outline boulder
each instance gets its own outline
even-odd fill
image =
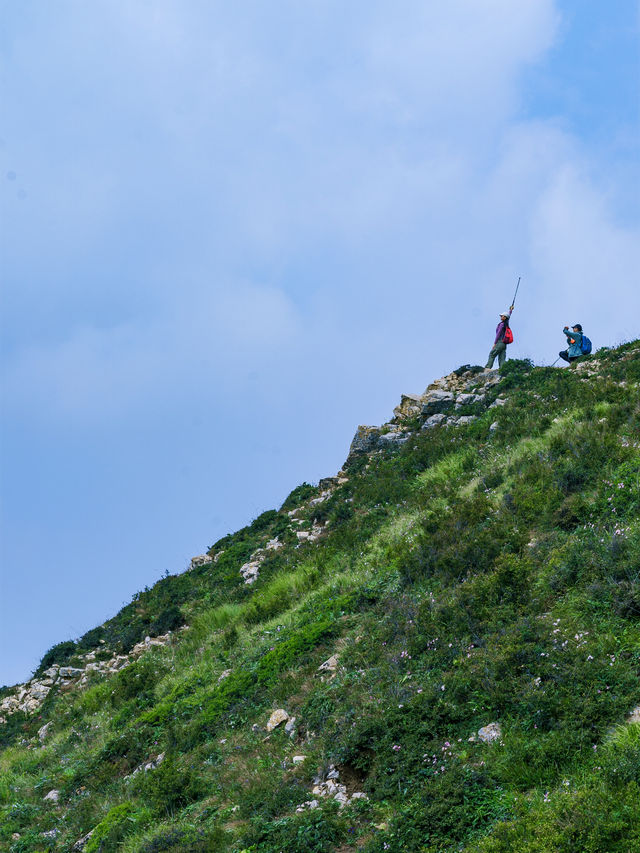
[[[461,393],[456,397],[455,408],[458,409],[465,405],[469,405],[475,403],[480,402],[484,399],[484,395],[477,394],[471,393]]]
[[[271,715],[267,724],[266,728],[268,732],[272,732],[276,728],[284,722],[286,722],[289,718],[288,713],[283,709],[276,709]]]
[[[443,414],[440,413],[432,415],[426,420],[422,426],[422,429],[430,429],[435,427],[441,424],[447,417]]]
[[[405,443],[410,436],[406,434],[395,430],[394,431],[390,431],[381,435],[378,442],[378,446],[381,447],[397,445]]]
[[[192,557],[190,563],[190,569],[194,569],[210,563],[212,562],[212,558],[208,554],[203,554]]]
[[[240,569],[240,573],[244,579],[245,584],[252,584],[257,580],[259,573],[259,568],[263,560],[255,560],[244,564]]]
[[[295,725],[296,721],[296,717],[290,717],[287,721],[285,725],[285,731],[291,738],[295,738],[296,734],[296,727]]]
[[[50,721],[45,724],[38,730],[37,735],[41,743],[43,743],[48,735],[50,728],[52,724],[52,721]]]
[[[420,414],[422,405],[424,401],[422,395],[412,394],[402,394],[400,403],[394,410],[394,415],[397,420],[404,420],[416,416]]]
[[[337,655],[332,655],[331,657],[321,664],[318,668],[318,672],[334,672],[337,670],[339,663]]]
[[[60,667],[59,672],[59,677],[65,679],[80,677],[83,673],[83,669],[69,666],[65,667]]]
[[[478,730],[478,736],[481,741],[490,744],[500,739],[502,735],[501,727],[499,723],[493,722],[483,727]]]
[[[44,700],[50,691],[51,688],[45,685],[40,682],[33,682],[30,690],[30,694],[32,698],[39,700]]]

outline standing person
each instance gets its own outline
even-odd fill
[[[569,363],[571,363],[583,355],[582,345],[583,333],[581,324],[575,324],[570,331],[568,326],[563,327],[563,332],[566,336],[569,345],[567,350],[559,352],[559,357]]]
[[[496,357],[497,355],[499,368],[503,365],[506,357],[506,349],[507,343],[505,340],[505,336],[509,327],[509,321],[514,307],[512,304],[508,311],[501,314],[499,323],[496,328],[496,334],[493,346],[490,351],[487,363],[484,369],[492,369]]]

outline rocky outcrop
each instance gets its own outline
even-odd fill
[[[64,692],[86,685],[93,674],[110,675],[115,674],[151,648],[166,645],[172,642],[174,635],[172,631],[166,634],[153,637],[147,636],[144,641],[137,643],[126,655],[112,654],[108,659],[96,660],[97,653],[93,651],[77,656],[84,664],[80,667],[53,665],[36,678],[15,687],[13,692],[0,701],[0,724],[6,723],[6,717],[19,711],[29,714],[36,713],[52,690]],[[40,729],[38,733],[39,740],[44,743],[50,723]]]
[[[392,420],[380,426],[359,426],[351,443],[347,460],[347,466],[356,456],[403,445],[416,429],[432,429],[438,426],[461,426],[471,423],[478,416],[474,414],[457,414],[467,406],[487,404],[487,393],[501,381],[497,370],[486,370],[468,365],[431,383],[422,394],[402,394],[400,404],[395,408]],[[498,397],[491,405],[502,405],[507,401]]]
[[[340,810],[352,802],[361,799],[368,799],[367,795],[363,792],[359,791],[355,791],[349,795],[347,791],[347,786],[341,783],[338,770],[332,763],[325,777],[318,776],[313,780],[314,784],[311,793],[315,798],[307,801],[296,808],[296,812],[300,813],[310,809],[314,809],[319,807],[319,803],[318,799],[333,798],[339,805]]]

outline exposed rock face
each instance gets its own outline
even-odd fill
[[[445,412],[453,408],[455,404],[455,398],[454,393],[450,391],[440,390],[434,390],[425,392],[423,405],[420,413],[428,417],[428,416]]]
[[[376,449],[381,433],[380,427],[367,426],[361,425],[358,428],[350,446],[349,457],[354,454],[371,452]]]

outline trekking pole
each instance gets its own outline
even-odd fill
[[[555,365],[560,359],[560,357],[559,357],[552,363],[551,367],[555,366]]]
[[[519,289],[521,278],[520,276],[518,279],[516,290],[511,304],[513,307],[515,304],[517,294]]]

